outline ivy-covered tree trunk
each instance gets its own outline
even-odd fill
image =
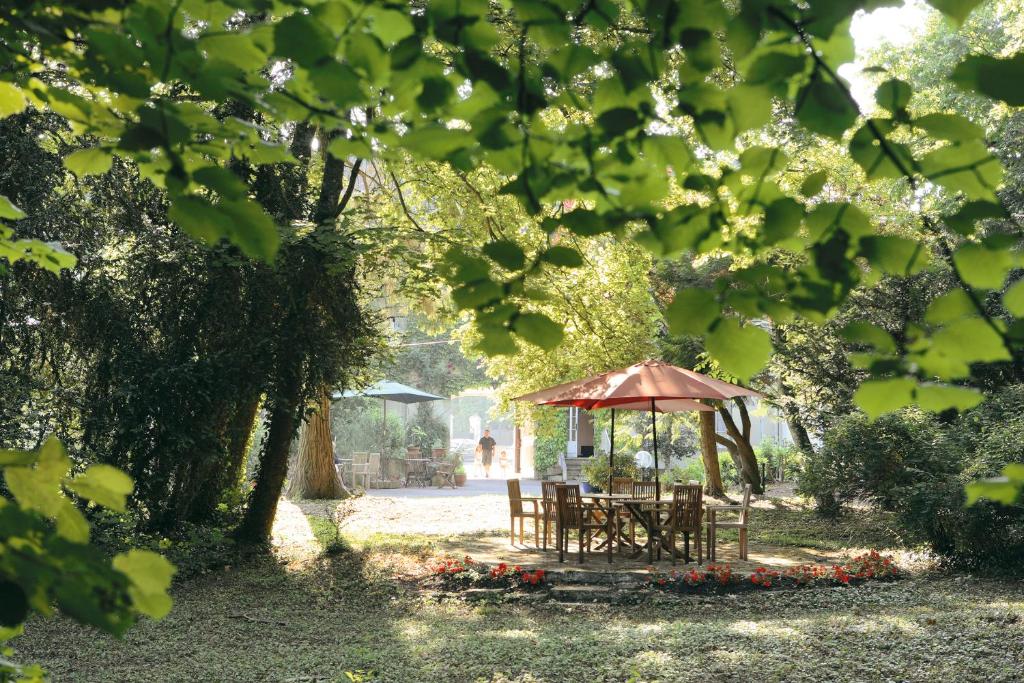
[[[335,499],[348,497],[350,493],[344,485],[335,467],[330,414],[330,399],[326,390],[322,390],[318,402],[316,410],[311,414],[302,431],[296,456],[289,469],[290,473],[287,491],[287,495],[292,498],[317,499]]]
[[[237,532],[237,538],[247,542],[264,543],[270,536],[278,502],[283,490],[289,463],[289,446],[298,426],[298,418],[311,385],[322,386],[321,375],[334,376],[345,362],[359,363],[359,336],[365,329],[357,299],[354,264],[338,253],[346,251],[337,231],[337,220],[352,197],[361,164],[360,160],[353,162],[347,184],[345,180],[345,162],[331,155],[325,155],[319,193],[311,217],[316,227],[277,260],[281,281],[278,304],[286,313],[279,322],[285,332],[278,350],[277,365],[268,399],[272,406],[268,435],[261,457],[257,478],[244,519]],[[329,347],[337,348],[337,354],[326,358],[319,355]],[[319,335],[330,336],[325,346],[316,340]]]
[[[759,494],[765,492],[755,453],[750,441],[751,423],[748,410],[742,398],[738,398],[733,400],[738,407],[741,419],[742,428],[737,425],[732,415],[724,405],[720,405],[718,409],[730,438],[726,438],[721,435],[716,435],[716,439],[728,448],[737,461],[742,481],[751,485],[753,492]]]
[[[296,428],[297,416],[295,408],[301,398],[301,382],[296,375],[284,388],[279,399],[271,409],[267,436],[261,456],[255,484],[244,519],[235,534],[239,541],[254,543],[264,543],[270,538],[278,501],[287,475],[289,447]]]
[[[724,491],[715,436],[715,426],[714,413],[706,411],[699,412],[701,450],[706,479],[705,484],[705,494],[713,496],[724,496]]]

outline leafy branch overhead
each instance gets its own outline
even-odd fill
[[[729,253],[735,264],[709,288],[680,290],[664,312],[670,330],[705,338],[707,350],[725,371],[747,381],[772,355],[772,327],[797,319],[820,323],[834,316],[855,289],[884,275],[904,276],[932,268],[948,268],[959,286],[930,305],[926,319],[897,340],[881,327],[850,329],[850,339],[863,348],[855,362],[873,377],[855,397],[871,415],[915,402],[935,411],[972,406],[981,396],[967,385],[977,364],[1005,361],[1021,348],[1024,325],[995,316],[984,303],[1021,263],[1018,234],[988,234],[978,222],[1010,216],[999,195],[1005,170],[989,148],[984,127],[964,116],[919,106],[910,83],[883,75],[872,112],[863,112],[837,68],[854,57],[850,26],[854,13],[899,3],[875,0],[612,1],[438,0],[415,5],[384,0],[319,2],[145,0],[98,7],[38,1],[0,8],[0,117],[35,107],[60,113],[89,144],[67,156],[64,164],[79,178],[103,173],[124,159],[167,194],[172,222],[207,244],[227,239],[253,258],[274,259],[281,230],[232,169],[294,163],[294,152],[267,132],[299,123],[330,132],[329,152],[358,170],[361,160],[440,162],[462,174],[490,168],[503,176],[502,195],[514,197],[546,242],[526,248],[512,236],[492,233],[489,244],[449,248],[438,265],[457,309],[473,314],[483,350],[491,354],[514,353],[520,338],[547,350],[563,341],[562,325],[539,310],[536,284],[554,269],[579,267],[584,261],[570,238],[632,240],[663,259]],[[828,172],[803,167],[760,132],[781,117],[795,133],[846,151],[868,183],[897,183],[914,197],[922,239],[886,232],[851,201],[830,193]],[[1024,58],[970,55],[948,75],[957,86],[1020,107]],[[10,262],[27,258],[58,271],[75,263],[57,245],[17,240],[11,227],[0,225],[0,254]],[[930,4],[955,22],[963,22],[980,1],[932,0]],[[251,123],[217,109],[227,101],[256,113]],[[21,210],[2,199],[0,218],[17,225]],[[1020,292],[1005,295],[1006,311],[1021,314]],[[67,68],[58,79],[47,72],[55,62]]]
[[[37,451],[0,450],[0,468],[12,499],[0,498],[0,643],[18,634],[30,610],[48,615],[56,608],[72,618],[115,635],[123,634],[142,614],[159,620],[169,612],[172,600],[167,593],[175,569],[162,555],[137,549],[110,557],[89,543],[90,527],[79,507],[68,494],[73,494],[81,501],[123,513],[134,486],[130,477],[114,467],[96,463],[75,476],[68,475],[71,463],[60,441],[51,435]],[[4,661],[0,661],[0,674],[10,673]]]

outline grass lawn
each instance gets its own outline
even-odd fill
[[[163,622],[143,622],[120,642],[58,618],[33,620],[15,644],[17,660],[42,662],[56,681],[87,681],[697,681],[1015,681],[1024,679],[1024,583],[928,571],[895,583],[719,597],[673,598],[657,605],[475,604],[433,601],[395,578],[396,567],[406,571],[431,550],[430,537],[398,535],[354,538],[349,550],[299,563],[263,558],[183,582],[174,589],[175,608]],[[840,532],[818,526],[806,511],[782,510],[765,514],[763,531],[807,546],[819,534],[824,545],[839,543]],[[845,521],[847,535],[859,546],[888,537],[879,519]],[[323,544],[330,540],[330,529],[313,519],[310,525]]]

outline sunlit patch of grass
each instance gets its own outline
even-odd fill
[[[887,549],[913,546],[918,542],[900,530],[894,514],[876,510],[854,510],[836,519],[824,518],[807,509],[776,509],[759,508],[752,510],[750,520],[750,542],[784,546],[806,547],[830,551],[871,548]],[[734,530],[723,530],[717,535],[723,540],[735,542],[738,538],[738,532]]]

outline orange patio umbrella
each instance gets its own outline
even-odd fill
[[[656,412],[715,411],[712,407],[699,403],[696,399],[727,399],[746,396],[761,396],[758,392],[687,369],[654,360],[648,360],[626,368],[607,372],[520,396],[514,399],[542,405],[584,408],[588,410],[607,408],[612,409],[610,468],[614,466],[614,424],[615,410],[651,410],[654,447],[655,478],[660,498],[660,483],[655,416]]]

